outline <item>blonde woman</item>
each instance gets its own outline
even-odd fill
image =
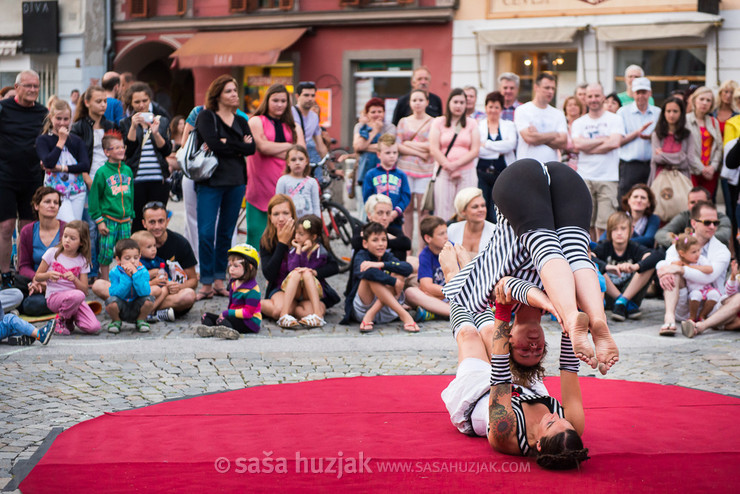
[[[710,114],[715,102],[714,93],[710,88],[703,86],[696,89],[690,98],[692,110],[686,117],[686,126],[691,132],[694,145],[694,153],[690,157],[691,179],[694,186],[701,186],[707,189],[713,198],[716,194],[716,189],[722,160],[723,138],[718,120]]]

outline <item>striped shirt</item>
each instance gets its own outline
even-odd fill
[[[162,174],[160,165],[153,145],[152,138],[150,137],[143,146],[140,159],[139,165],[134,182],[158,181],[161,182],[164,178]]]
[[[542,289],[541,281],[535,266],[527,249],[519,240],[507,219],[497,211],[497,218],[501,219],[495,226],[493,236],[483,251],[464,267],[443,289],[445,296],[451,301],[472,312],[484,312],[494,300],[493,292],[496,284],[504,276],[511,276],[529,283],[516,283],[512,285],[512,297],[522,303],[526,303],[526,293],[533,284]]]
[[[255,333],[259,332],[262,320],[261,309],[261,296],[260,289],[256,281],[254,279],[241,283],[237,280],[232,280],[229,284],[230,299],[228,309],[222,312],[222,316],[242,319],[246,327],[250,330]]]
[[[524,403],[532,404],[537,403],[545,405],[551,413],[556,413],[559,417],[564,418],[564,410],[558,400],[550,396],[544,395],[520,395],[518,396],[512,396],[511,400],[512,408],[516,417],[517,423],[517,440],[522,456],[528,456],[530,452],[530,448],[527,437],[526,423],[524,411],[522,405]]]

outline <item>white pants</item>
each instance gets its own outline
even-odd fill
[[[87,193],[81,193],[68,197],[64,197],[60,206],[57,218],[58,219],[67,223],[76,220],[81,220],[86,202]]]

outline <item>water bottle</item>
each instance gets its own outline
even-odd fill
[[[158,279],[167,281],[168,277],[167,272],[165,268],[165,263],[160,263],[160,266],[158,271],[158,275],[157,277]]]

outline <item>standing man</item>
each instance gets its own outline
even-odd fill
[[[504,98],[504,106],[500,118],[505,120],[514,121],[514,113],[517,107],[521,105],[517,98],[519,93],[520,79],[518,75],[510,72],[505,72],[498,77],[499,89]]]
[[[296,87],[296,104],[292,108],[292,113],[296,125],[300,125],[304,133],[307,149],[309,154],[310,162],[313,166],[319,162],[328,154],[328,150],[322,138],[319,117],[312,109],[316,102],[316,87],[314,82],[300,82]],[[320,173],[321,170],[315,169],[314,174]]]
[[[598,82],[587,86],[586,97],[589,110],[587,114],[575,120],[572,125],[571,132],[575,146],[579,150],[578,167],[577,171],[584,180],[591,194],[593,206],[591,224],[593,239],[597,240],[605,230],[608,218],[618,207],[617,193],[619,177],[619,156],[618,151],[624,131],[622,119],[615,114],[605,111],[603,88]]]
[[[71,109],[72,117],[73,119],[76,112],[76,108],[79,101],[80,93],[81,92],[77,89],[73,89],[70,94],[69,102]]]
[[[480,111],[476,110],[477,96],[477,90],[473,85],[468,85],[463,88],[466,100],[466,116],[470,117],[477,121],[480,121],[486,118],[486,114]]]
[[[642,183],[647,184],[650,172],[650,163],[652,155],[651,136],[660,114],[659,108],[648,103],[651,96],[651,84],[648,78],[641,77],[635,79],[632,83],[634,101],[620,108],[616,113],[623,121],[625,134],[622,138],[619,153],[619,178],[618,197],[619,201],[635,184]]]
[[[41,134],[44,120],[48,112],[46,107],[36,102],[39,95],[40,83],[39,75],[31,70],[24,70],[17,75],[15,85],[15,97],[0,100],[0,271],[2,275],[1,287],[5,288],[12,287],[13,279],[10,269],[12,249],[12,236],[18,220],[18,230],[35,219],[30,202],[35,190],[42,185],[44,174],[35,149],[36,138]]]
[[[514,115],[514,120],[519,136],[516,155],[518,159],[527,158],[535,159],[544,164],[551,161],[559,161],[559,154],[558,150],[565,147],[567,142],[567,124],[564,113],[549,105],[555,94],[556,86],[555,76],[549,73],[543,72],[537,78],[535,83],[533,100],[522,105],[517,108]]]
[[[584,108],[588,108],[586,97],[586,91],[589,83],[581,83],[577,85],[574,96],[580,101]]]
[[[411,82],[412,90],[419,89],[427,91],[429,103],[426,110],[427,114],[433,117],[441,116],[443,111],[442,101],[437,95],[429,91],[429,87],[431,83],[431,72],[424,66],[420,66],[413,71]],[[392,121],[393,125],[397,126],[400,119],[412,114],[409,104],[410,96],[410,92],[399,98],[394,112]]]
[[[103,117],[117,125],[118,125],[120,120],[125,117],[122,102],[119,100],[120,80],[119,74],[115,72],[106,72],[103,77],[101,84],[106,93],[107,99],[107,107]]]
[[[644,71],[640,66],[632,64],[625,69],[624,80],[625,78],[626,91],[622,92],[617,95],[623,107],[634,101],[634,93],[632,84],[635,79],[645,77]],[[649,97],[649,105],[654,105],[654,101],[652,97]]]

